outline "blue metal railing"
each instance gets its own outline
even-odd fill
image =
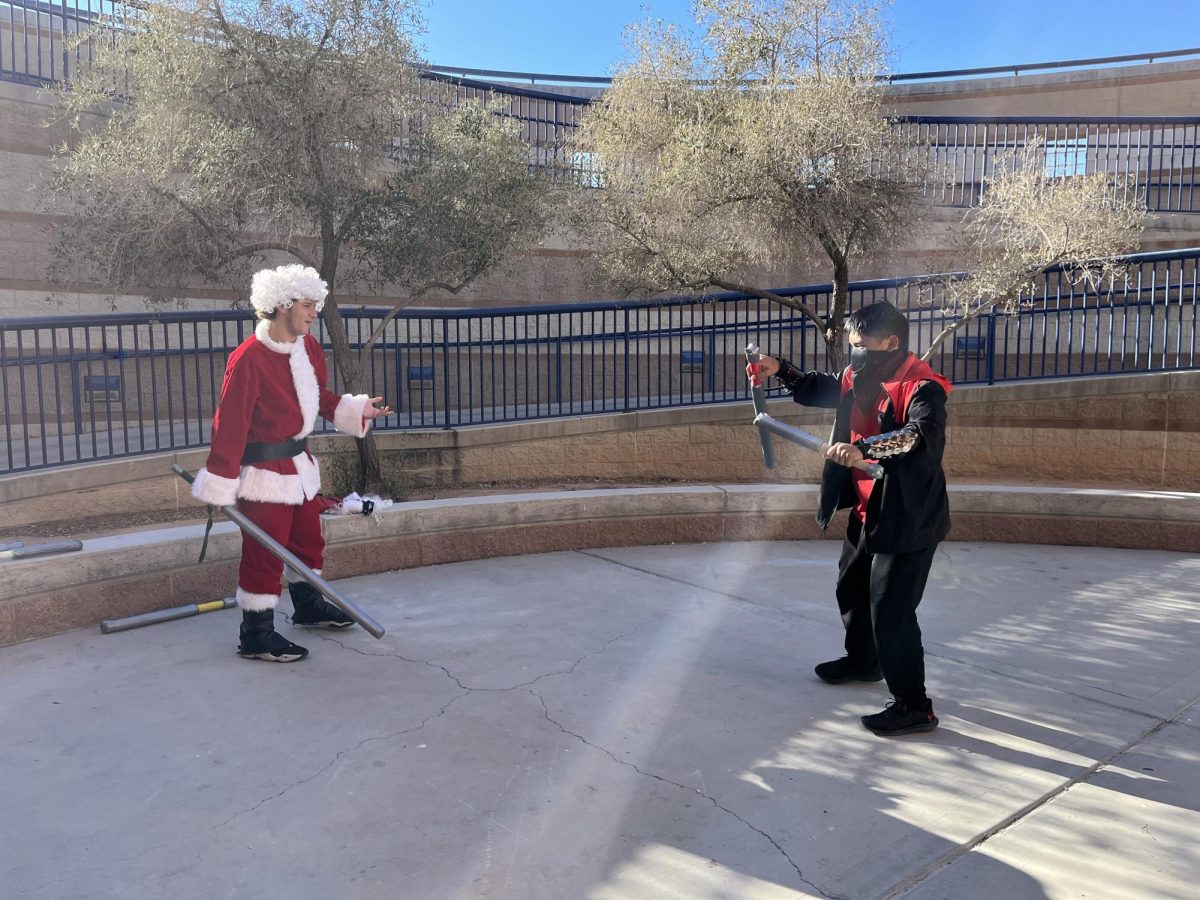
[[[1200,56],[1200,47],[1150,53],[1064,60],[1045,62],[909,73],[890,73],[877,76],[877,80],[889,83],[894,82],[966,78],[994,74],[1015,75],[1071,68],[1111,66],[1131,62],[1153,63],[1160,60]],[[612,84],[613,78],[605,76],[571,75],[471,68],[437,65],[429,68],[438,73],[515,81],[605,86]]]
[[[404,310],[368,354],[365,390],[384,396],[397,412],[376,424],[386,430],[435,429],[747,400],[741,350],[750,340],[804,368],[825,369],[829,363],[821,336],[802,314],[775,303],[737,293],[706,298],[514,307],[485,310]],[[205,446],[227,354],[253,331],[253,319],[242,311],[0,319],[0,474]],[[940,347],[930,363],[958,384],[1198,368],[1197,285],[1200,249],[1129,256],[1126,276],[1098,294],[1075,285],[1064,271],[1050,271],[1015,315],[986,315],[965,325]],[[953,317],[942,310],[938,281],[928,276],[852,283],[849,309],[886,298],[909,312],[913,349],[925,348]],[[361,348],[386,309],[343,310],[353,348]],[[829,284],[781,290],[823,311],[829,305]]]
[[[927,192],[937,204],[966,207],[977,204],[986,183],[1002,160],[1037,140],[1045,150],[1045,175],[1055,177],[1101,172],[1112,176],[1116,200],[1133,201],[1140,195],[1150,211],[1200,213],[1200,117],[1042,117],[921,116],[897,118],[895,126],[908,140],[927,148],[933,164]]]

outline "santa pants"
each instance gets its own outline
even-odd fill
[[[323,566],[323,541],[319,517],[319,505],[314,498],[298,506],[238,499],[236,508],[312,569],[320,573]],[[242,550],[237,598],[240,607],[249,610],[274,610],[279,598],[284,564],[248,534],[243,532]]]

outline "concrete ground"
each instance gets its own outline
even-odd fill
[[[922,609],[930,690],[942,725],[936,732],[893,739],[874,737],[858,721],[887,700],[884,685],[827,686],[812,676],[812,664],[838,654],[842,628],[832,600],[836,542],[776,542],[604,549],[467,562],[346,579],[337,584],[389,628],[379,642],[360,630],[315,634],[279,626],[313,652],[304,663],[280,665],[236,659],[236,610],[110,635],[86,629],[0,649],[0,895],[7,900],[54,898],[379,898],[524,900],[718,898],[1196,898],[1200,875],[1200,558],[1178,553],[955,542],[940,549]]]

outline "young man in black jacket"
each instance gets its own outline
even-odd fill
[[[917,613],[937,545],[949,532],[949,508],[942,462],[949,382],[908,350],[908,321],[895,307],[885,301],[862,308],[849,317],[850,364],[841,375],[799,371],[785,360],[762,356],[756,374],[777,377],[800,404],[838,410],[820,487],[817,520],[826,529],[836,510],[851,508],[839,565],[836,594],[845,629],[845,657],[816,665],[816,675],[830,684],[885,679],[894,699],[881,713],[861,717],[864,725],[876,734],[888,736],[931,730],[939,723],[925,689],[923,651]],[[885,472],[878,482],[852,465],[863,458],[877,460]]]

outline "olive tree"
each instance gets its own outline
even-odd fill
[[[835,365],[843,359],[843,324],[854,263],[888,245],[915,216],[920,208],[922,153],[889,122],[877,77],[887,62],[881,3],[844,0],[694,0],[692,30],[652,22],[631,29],[631,58],[587,119],[578,146],[600,173],[578,205],[578,223],[594,242],[601,274],[630,293],[704,292],[714,288],[746,292],[795,309],[819,327]],[[820,309],[804,299],[781,296],[754,280],[763,267],[815,259],[830,266],[833,293],[827,309]]]
[[[58,156],[46,203],[67,218],[58,233],[51,277],[89,277],[115,293],[137,293],[154,300],[182,299],[197,285],[227,286],[245,294],[249,271],[266,261],[298,261],[315,267],[331,289],[323,314],[335,364],[348,391],[363,392],[366,354],[383,329],[382,323],[360,355],[352,352],[339,306],[352,290],[397,287],[411,299],[433,291],[457,292],[541,235],[548,223],[545,185],[530,173],[528,145],[521,140],[517,123],[482,105],[456,102],[446,86],[421,77],[413,36],[419,32],[419,0],[172,0],[139,7],[121,20],[103,20],[90,36],[95,60],[59,93],[58,112],[73,128]],[[379,476],[374,443],[360,440],[360,487]]]

